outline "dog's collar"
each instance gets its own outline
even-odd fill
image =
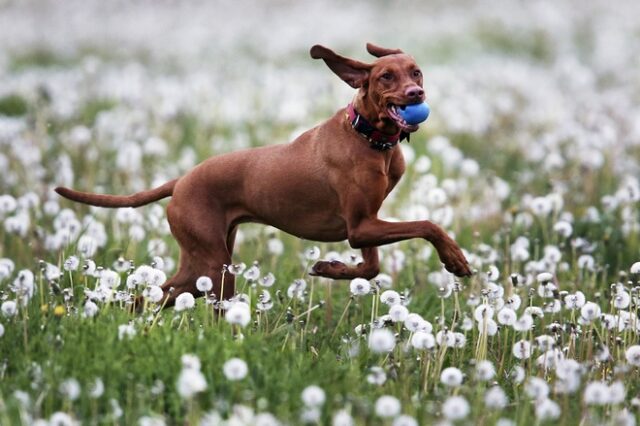
[[[372,149],[382,151],[386,151],[396,146],[401,141],[405,139],[409,140],[409,133],[400,131],[393,135],[389,135],[381,132],[372,125],[361,115],[356,110],[351,102],[346,108],[347,118],[354,130],[355,130],[366,139],[368,140]]]

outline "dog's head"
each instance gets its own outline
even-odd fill
[[[387,49],[367,43],[367,51],[378,59],[369,64],[341,56],[326,47],[318,45],[313,46],[310,51],[311,57],[315,59],[323,59],[329,68],[344,81],[352,87],[359,90],[357,110],[374,125],[381,130],[392,133],[397,129],[407,132],[413,132],[418,129],[418,125],[409,125],[399,116],[396,107],[423,102],[425,97],[422,72],[412,57],[397,49]]]

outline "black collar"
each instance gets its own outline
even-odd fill
[[[347,114],[347,118],[353,128],[362,136],[369,141],[371,148],[380,151],[386,151],[393,148],[401,141],[405,139],[409,142],[409,133],[407,133],[400,131],[393,135],[389,135],[381,132],[372,125],[361,115],[356,110],[351,102],[346,108]]]

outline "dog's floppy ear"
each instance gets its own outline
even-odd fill
[[[385,56],[395,54],[399,54],[404,53],[402,50],[398,49],[391,49],[385,48],[375,45],[371,43],[367,43],[366,46],[368,52],[372,55],[379,58]]]
[[[321,45],[314,45],[310,50],[310,54],[313,59],[322,59],[332,71],[353,88],[360,88],[368,78],[372,65],[338,55],[331,50]]]

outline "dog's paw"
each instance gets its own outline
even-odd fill
[[[449,240],[437,247],[438,254],[445,267],[445,269],[459,277],[471,276],[473,273],[467,260],[462,251],[459,247],[453,240]]]
[[[309,273],[309,275],[336,279],[340,277],[341,273],[347,268],[345,264],[341,262],[337,261],[317,261],[312,267]]]

